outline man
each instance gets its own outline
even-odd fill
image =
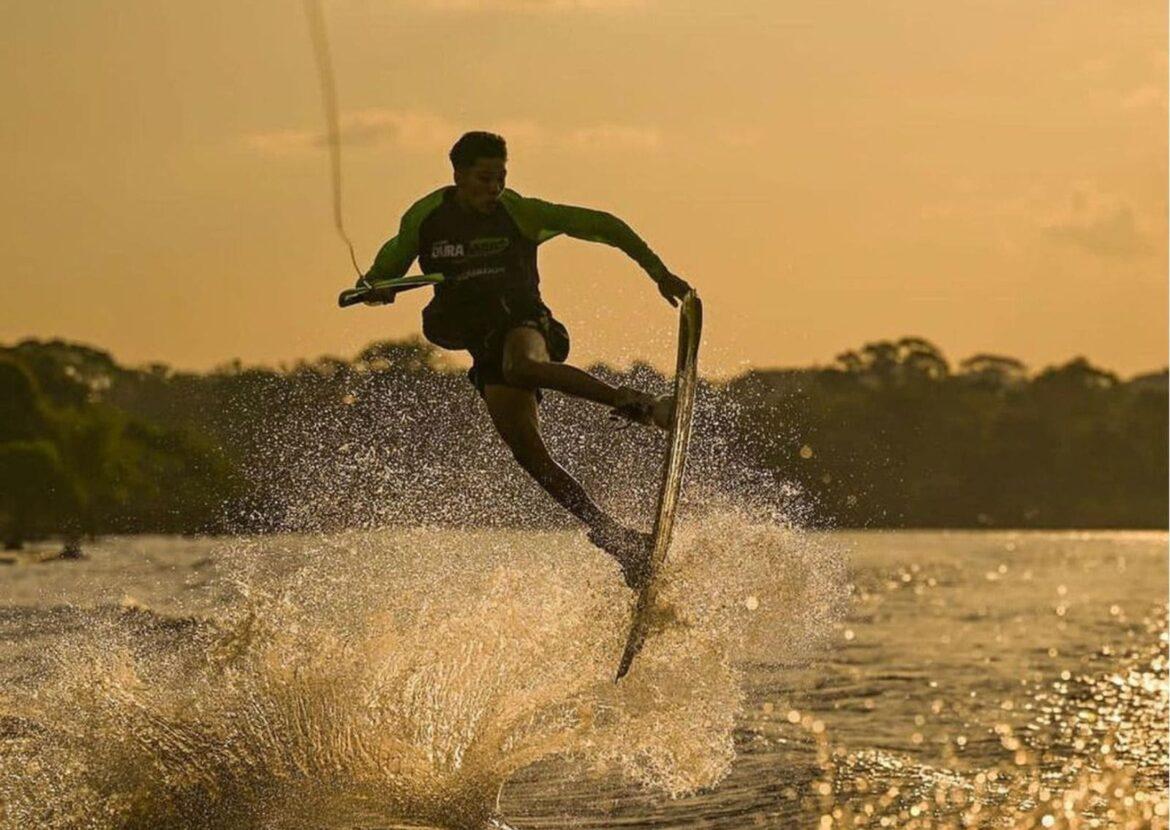
[[[616,388],[565,361],[569,351],[569,333],[541,301],[536,257],[538,244],[560,234],[616,246],[636,261],[653,278],[661,294],[674,306],[690,290],[624,222],[606,213],[527,198],[505,188],[507,153],[505,139],[492,133],[471,132],[461,136],[450,152],[455,182],[420,199],[403,215],[398,234],[384,245],[359,285],[403,276],[417,256],[424,273],[442,273],[445,278],[422,313],[425,338],[444,349],[469,351],[474,361],[469,376],[486,403],[492,422],[518,462],[552,497],[589,527],[589,540],[618,559],[627,584],[636,588],[645,580],[649,537],[624,527],[600,508],[573,477],[551,458],[540,433],[538,410],[540,389],[552,389],[610,407],[613,412],[640,423],[668,427],[673,403],[669,397],[656,398],[627,387]],[[371,301],[392,301],[394,296],[372,293]]]

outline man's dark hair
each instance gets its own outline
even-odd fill
[[[479,158],[507,159],[507,149],[505,139],[497,134],[481,131],[472,131],[461,136],[451,149],[449,156],[452,165],[457,169],[463,169],[472,166]]]

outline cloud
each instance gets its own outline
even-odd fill
[[[319,144],[320,134],[310,131],[287,129],[288,130],[270,131],[249,134],[245,138],[247,145],[253,149],[262,153],[275,155],[288,154],[314,146]]]
[[[1090,191],[1078,190],[1071,197],[1069,206],[1063,217],[1044,228],[1051,239],[1079,248],[1101,257],[1117,259],[1133,259],[1148,253],[1154,249],[1152,238],[1141,226],[1131,205],[1120,200]]]
[[[1163,109],[1167,108],[1167,95],[1165,87],[1151,84],[1139,87],[1131,91],[1122,98],[1121,103],[1122,108],[1128,110]]]
[[[451,144],[452,136],[458,134],[459,128],[452,122],[434,114],[395,111],[380,109],[368,109],[345,114],[340,120],[341,143],[345,146],[391,144],[406,149],[430,149]],[[287,129],[250,134],[246,137],[247,143],[254,149],[271,154],[291,154],[324,147],[328,139],[322,130]]]
[[[357,145],[367,145],[391,143],[406,149],[428,149],[437,145],[448,144],[457,128],[454,123],[440,116],[422,113],[388,111],[381,109],[370,109],[356,112],[341,118],[341,134],[343,143]]]
[[[1107,57],[1098,56],[1086,60],[1081,63],[1079,68],[1080,74],[1090,77],[1099,77],[1103,75],[1110,69],[1111,63]]]
[[[595,150],[656,150],[662,145],[662,137],[660,131],[655,128],[649,128],[608,123],[571,130],[564,138],[564,143],[574,147]]]
[[[758,128],[747,126],[728,126],[717,129],[713,138],[718,145],[733,149],[749,149],[757,147],[764,143],[766,136],[765,132]]]
[[[475,12],[504,12],[538,14],[567,11],[584,12],[617,12],[643,8],[649,4],[650,0],[413,0],[413,5],[436,11]]]
[[[490,130],[504,135],[511,145],[532,149],[539,148],[612,151],[655,151],[663,144],[662,132],[653,127],[606,123],[559,130],[547,128],[532,120],[518,119],[472,125],[460,124],[436,114],[378,109],[367,109],[343,115],[340,120],[341,141],[344,146],[371,146],[388,145],[405,150],[446,152],[461,133],[472,127]],[[314,151],[326,145],[326,136],[322,130],[286,129],[248,134],[245,139],[249,147],[264,154],[285,155]]]
[[[1165,76],[1167,59],[1165,51],[1158,50],[1148,56],[1154,72],[1135,61],[1120,63],[1105,57],[1096,57],[1085,60],[1068,71],[1066,77],[1085,86],[1127,111],[1162,110],[1167,109],[1167,87],[1165,83],[1150,82],[1152,77]],[[1140,67],[1136,75],[1133,70]]]

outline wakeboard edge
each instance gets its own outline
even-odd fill
[[[684,297],[680,311],[679,337],[675,381],[675,402],[668,448],[665,460],[654,529],[649,576],[638,597],[626,643],[617,672],[615,683],[626,675],[646,638],[650,613],[654,606],[657,591],[656,578],[669,549],[691,433],[694,400],[697,383],[697,358],[702,325],[702,303],[693,289]]]

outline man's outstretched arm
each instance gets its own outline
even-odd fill
[[[364,276],[359,279],[358,285],[368,284],[376,280],[395,279],[404,276],[418,255],[418,243],[419,229],[424,219],[441,204],[443,191],[440,189],[422,198],[409,208],[400,221],[398,233],[381,247],[371,267]]]
[[[620,249],[638,263],[654,280],[663,296],[674,306],[690,289],[690,285],[672,273],[651,249],[624,221],[606,212],[582,207],[552,203],[537,199],[524,197],[507,190],[501,199],[525,234],[539,243],[562,233],[580,239],[603,243]]]

